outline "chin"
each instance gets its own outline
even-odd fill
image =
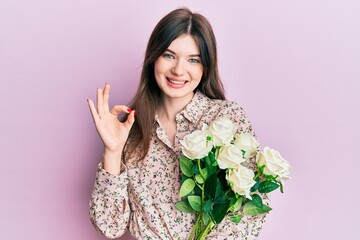
[[[168,90],[163,92],[164,96],[171,98],[188,98],[189,96],[193,97],[194,91],[194,90],[181,91],[177,90],[167,89]]]

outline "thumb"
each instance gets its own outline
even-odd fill
[[[135,117],[136,111],[134,110],[132,110],[130,114],[129,114],[127,119],[124,123],[124,125],[127,127],[125,128],[131,129],[132,126],[135,121]]]

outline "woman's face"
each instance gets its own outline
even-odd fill
[[[186,98],[190,101],[193,96],[193,92],[200,82],[203,74],[203,66],[200,57],[200,51],[198,46],[194,39],[191,35],[184,34],[181,35],[173,41],[165,52],[155,61],[154,70],[156,81],[163,93],[163,97],[168,98]]]

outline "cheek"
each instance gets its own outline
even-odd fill
[[[158,59],[154,64],[154,74],[156,75],[160,72],[160,68],[161,64],[160,65]]]
[[[198,69],[195,69],[193,73],[194,79],[196,79],[200,81],[203,75],[203,67],[199,67]]]
[[[154,63],[154,74],[155,80],[159,86],[160,83],[160,79],[161,71],[159,67],[160,66],[157,61]]]
[[[155,74],[158,73],[158,74],[165,73],[169,67],[169,63],[161,58],[159,58],[159,59],[155,61],[154,66],[154,70]]]

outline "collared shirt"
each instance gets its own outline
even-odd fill
[[[203,94],[197,91],[192,99],[183,110],[176,115],[176,124],[177,130],[174,145],[170,141],[156,114],[149,150],[144,160],[136,163],[136,159],[129,160],[125,171],[118,175],[114,175],[107,172],[102,168],[102,163],[99,163],[94,187],[89,206],[91,220],[96,229],[109,238],[115,238],[119,237],[129,230],[132,236],[138,239],[160,240],[174,239],[187,240],[195,222],[195,215],[178,211],[174,204],[180,200],[179,192],[181,183],[181,173],[179,167],[179,157],[181,153],[179,141],[186,135],[197,129],[201,129],[204,123],[209,125],[213,121],[220,117],[225,117],[233,121],[237,128],[237,132],[249,132],[253,134],[251,124],[247,119],[243,110],[237,103],[225,100],[211,100]],[[215,228],[207,239],[220,240],[242,239],[247,240],[256,239],[265,221],[266,214],[251,217],[246,215],[237,225],[226,218]],[[265,196],[265,204],[269,197]],[[253,160],[250,165],[254,164]]]

